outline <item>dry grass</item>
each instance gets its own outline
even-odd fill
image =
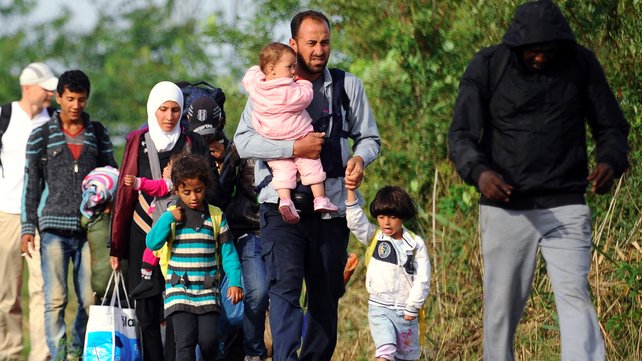
[[[424,335],[425,347],[421,360],[482,360],[482,264],[477,227],[477,210],[473,211],[466,215],[458,214],[451,221],[464,229],[464,233],[434,221],[432,216],[422,221],[425,227],[420,233],[424,235],[431,257],[432,266],[431,293],[427,301],[427,330]],[[642,214],[632,194],[637,194],[620,180],[607,207],[593,207],[604,211],[594,211],[594,252],[590,283],[607,350],[607,360],[642,360],[642,326],[639,321],[641,313],[642,255]],[[559,331],[553,295],[543,261],[539,258],[533,285],[533,290],[515,339],[515,360],[560,360]],[[333,361],[373,360],[374,350],[367,322],[367,294],[364,287],[365,271],[361,261],[340,304],[340,335]],[[352,250],[362,256],[365,248],[351,241]],[[432,214],[438,213],[434,203],[425,207]],[[628,275],[621,271],[630,266],[633,270]],[[435,187],[432,194],[440,194]]]
[[[477,210],[464,215],[458,214],[450,221],[464,229],[463,233],[447,225],[441,225],[430,217],[424,219],[425,228],[420,233],[424,235],[430,253],[432,266],[431,294],[427,301],[427,330],[424,336],[425,348],[421,360],[467,360],[474,361],[482,359],[482,265],[477,227]],[[628,283],[621,270],[623,265],[629,265],[642,273],[642,213],[636,203],[634,194],[639,193],[621,181],[613,193],[612,198],[603,212],[597,212],[600,208],[594,207],[594,253],[590,281],[595,303],[607,347],[607,359],[629,361],[642,360],[642,325],[640,321],[642,298],[640,294],[642,274],[632,275]],[[558,327],[553,296],[543,263],[540,259],[535,275],[532,294],[517,332],[515,352],[516,360],[559,360],[560,347]],[[339,338],[333,361],[372,360],[374,351],[367,320],[367,293],[364,286],[365,270],[363,263],[364,246],[352,241],[349,248],[360,256],[359,264],[340,303]],[[75,309],[74,296],[70,295],[70,307],[66,313],[67,323],[71,324]],[[29,347],[26,320],[24,324],[25,356]],[[425,207],[433,215],[438,211],[433,204]],[[26,290],[23,294],[23,309],[28,310]],[[447,187],[447,182],[442,179],[440,185]],[[435,187],[433,194],[439,194]]]

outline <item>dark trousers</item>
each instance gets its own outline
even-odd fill
[[[163,311],[163,305],[162,294],[156,296],[137,300],[135,308],[136,314],[140,329],[142,338],[143,360],[164,360],[163,346],[160,329],[161,316]]]
[[[195,351],[197,343],[200,347],[202,361],[215,361],[218,348],[218,334],[216,326],[219,318],[219,314],[214,312],[199,315],[187,312],[175,312],[169,316],[174,329],[174,334],[176,349],[176,361],[192,361],[196,360],[196,355]]]
[[[322,220],[318,214],[302,215],[300,223],[295,225],[285,224],[275,205],[263,204],[260,209],[260,217],[263,246],[263,256],[266,264],[269,284],[270,318],[274,353],[272,358],[276,361],[331,361],[337,338],[338,299],[344,294],[343,272],[347,257],[346,251],[349,234],[345,218]],[[306,319],[306,329],[302,330],[303,320],[303,313],[299,302],[302,288],[305,279],[308,304]],[[300,357],[297,356],[297,349],[301,347]],[[303,331],[303,341],[301,346],[301,337]]]

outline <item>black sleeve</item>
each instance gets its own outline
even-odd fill
[[[448,134],[449,156],[454,163],[456,170],[466,183],[476,186],[480,174],[484,171],[490,169],[490,164],[481,146],[481,138],[488,114],[488,101],[487,88],[489,63],[489,56],[484,53],[477,53],[469,63],[461,79],[453,115],[453,119]]]
[[[590,50],[580,47],[579,53],[587,68],[585,97],[586,101],[586,116],[596,143],[596,163],[606,163],[612,167],[615,177],[620,177],[629,165],[627,157],[628,149],[627,137],[630,128],[608,83],[601,65],[595,56]]]

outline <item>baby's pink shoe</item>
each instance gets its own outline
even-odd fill
[[[321,213],[336,212],[338,211],[338,207],[332,203],[331,202],[327,197],[315,197],[313,202],[314,206],[314,211],[317,212]]]
[[[291,224],[295,224],[299,222],[300,218],[296,209],[291,199],[281,199],[279,203],[279,207],[278,208],[280,212],[285,223]]]

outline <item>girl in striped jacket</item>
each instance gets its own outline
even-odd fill
[[[147,235],[146,244],[149,249],[159,251],[165,246],[170,253],[165,276],[165,296],[164,301],[165,317],[171,317],[175,336],[177,361],[195,359],[195,345],[200,345],[203,360],[214,360],[217,352],[218,338],[216,327],[221,310],[220,273],[223,269],[229,280],[230,288],[225,296],[235,304],[241,301],[243,295],[240,264],[225,217],[218,207],[210,205],[205,201],[205,190],[211,181],[208,166],[204,159],[198,155],[188,154],[173,161],[171,177],[178,198],[176,207],[172,207],[163,214]],[[162,263],[163,255],[159,255]]]

